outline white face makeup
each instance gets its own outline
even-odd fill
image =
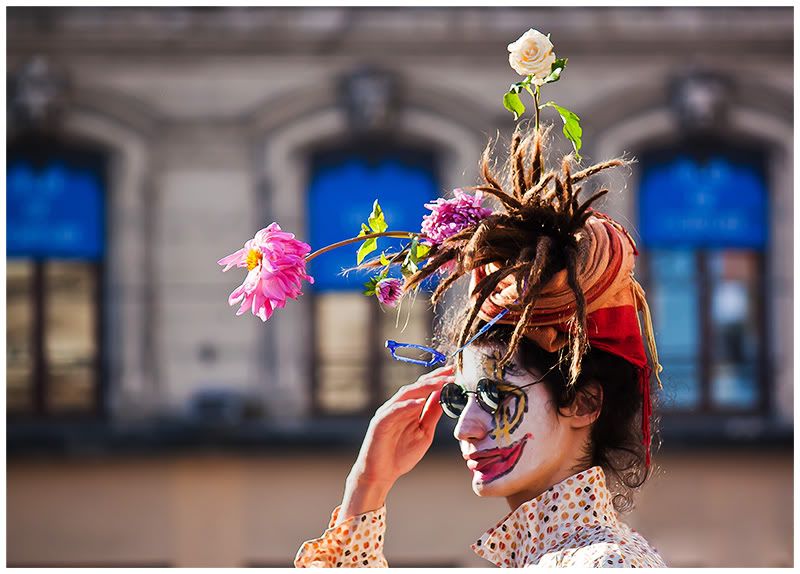
[[[501,389],[511,392],[494,415],[483,409],[477,402],[474,394],[469,394],[467,405],[459,418],[454,432],[472,475],[473,491],[480,496],[510,496],[538,488],[542,485],[549,486],[548,481],[558,474],[574,451],[574,436],[565,419],[557,414],[546,386],[541,383],[515,390],[513,386],[523,386],[537,381],[541,374],[531,373],[511,362],[503,371],[496,366],[500,355],[487,348],[469,347],[463,351],[463,369],[456,374],[455,383],[468,391],[474,391],[479,380],[485,378],[510,385]]]

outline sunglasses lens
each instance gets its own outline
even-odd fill
[[[462,388],[454,383],[448,383],[442,387],[440,398],[440,402],[443,412],[448,416],[452,418],[458,418],[466,406],[467,402],[467,395]]]
[[[478,397],[480,402],[488,408],[492,413],[498,409],[504,397],[502,392],[498,390],[496,383],[488,379],[482,379],[477,386]]]

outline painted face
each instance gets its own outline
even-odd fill
[[[509,393],[493,416],[477,403],[474,393],[468,395],[467,405],[459,418],[454,432],[472,475],[473,491],[480,496],[510,496],[552,484],[550,480],[560,472],[574,447],[574,437],[563,417],[559,417],[545,384],[535,384],[522,389],[515,388],[537,381],[542,374],[527,372],[515,362],[509,363],[504,370],[497,365],[500,353],[487,348],[469,347],[463,351],[463,369],[456,374],[455,383],[468,391],[475,391],[478,381],[487,378],[500,383],[499,388]]]

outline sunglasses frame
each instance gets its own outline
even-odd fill
[[[452,416],[445,408],[445,403],[442,397],[445,388],[452,385],[459,389],[466,396],[468,402],[468,395],[473,394],[476,396],[476,400],[483,410],[492,415],[496,413],[499,408],[495,409],[486,404],[480,397],[482,383],[486,381],[497,385],[498,381],[484,377],[479,380],[474,391],[469,391],[454,382],[448,383],[442,387],[442,391],[440,394],[439,403],[442,410],[445,415],[455,420],[459,418],[466,408],[466,405],[457,416]],[[516,385],[503,381],[502,384],[508,386],[513,387],[517,390],[521,390],[539,383],[544,382],[545,378],[557,367],[562,363],[559,361],[537,380],[523,385]],[[500,405],[512,393],[508,391],[498,391],[501,395],[499,401]],[[448,403],[448,409],[454,410]]]
[[[392,340],[386,340],[385,347],[388,348],[392,356],[395,360],[420,365],[427,367],[432,367],[438,364],[443,364],[462,351],[479,337],[487,331],[503,317],[509,312],[509,309],[504,309],[488,322],[469,340],[463,345],[448,356],[431,347],[423,345],[408,343],[402,343]],[[405,357],[397,354],[397,349],[410,348],[417,349],[431,354],[431,359],[426,361],[409,357]]]

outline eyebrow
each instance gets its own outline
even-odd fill
[[[515,375],[523,375],[523,376],[527,373],[526,369],[517,363],[516,361],[512,360],[505,365],[503,369],[510,374]],[[494,360],[495,362],[499,362],[503,356],[492,354],[482,353],[485,358]]]

